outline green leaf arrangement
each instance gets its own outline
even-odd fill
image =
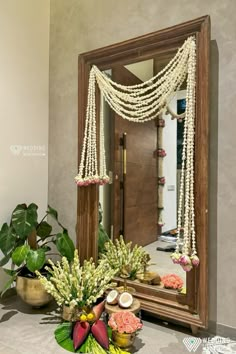
[[[38,219],[38,206],[34,203],[27,205],[24,203],[16,206],[12,213],[9,225],[5,222],[0,229],[0,249],[4,255],[0,260],[0,267],[2,267],[9,262],[10,259],[19,268],[15,270],[11,277],[0,291],[2,296],[16,278],[17,275],[21,273],[23,269],[27,269],[31,277],[34,276],[35,271],[42,269],[47,262],[47,256],[51,248],[49,244],[55,244],[59,255],[66,257],[70,262],[73,258],[75,248],[73,242],[68,234],[67,230],[59,221],[57,211],[50,206],[49,205],[45,215],[40,222]],[[55,220],[58,226],[62,229],[62,233],[52,233],[52,226],[45,219],[46,217],[50,217]],[[29,241],[33,234],[37,245],[31,246]]]
[[[96,340],[90,332],[87,338],[81,346],[76,350],[74,349],[72,336],[73,324],[70,322],[63,322],[57,327],[54,333],[57,343],[64,349],[70,352],[75,353],[82,353],[105,354],[130,354],[129,352],[122,350],[112,342],[111,338],[112,334],[112,331],[109,326],[107,329],[110,343],[109,346],[109,350],[105,350]]]

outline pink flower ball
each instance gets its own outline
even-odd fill
[[[192,265],[197,267],[199,265],[200,261],[197,255],[194,255],[191,257]]]
[[[183,265],[181,266],[191,265],[191,261],[189,256],[187,255],[182,255],[180,258],[179,264]]]
[[[184,271],[188,272],[192,270],[192,265],[188,264],[190,265],[181,265]]]
[[[76,181],[77,186],[83,186],[83,181],[79,180],[80,181]]]
[[[179,264],[180,262],[181,255],[180,254],[175,252],[175,254],[174,252],[171,256],[171,258],[174,264]]]

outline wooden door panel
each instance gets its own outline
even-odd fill
[[[122,211],[123,204],[121,196],[120,182],[122,181],[122,157],[120,143],[120,139],[125,132],[126,134],[126,166],[127,172],[125,178],[124,207],[124,219],[123,228],[125,240],[144,246],[157,240],[157,161],[155,152],[157,148],[157,128],[154,120],[144,123],[136,123],[125,120],[116,114],[114,114],[114,155],[113,169],[114,173],[113,184],[113,209],[114,236],[117,237],[122,225]],[[120,66],[113,69],[112,74],[113,80],[119,83],[127,85],[136,84],[142,82],[137,77],[124,67]]]

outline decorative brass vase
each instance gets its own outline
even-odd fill
[[[127,334],[129,333],[120,333],[116,331],[112,331],[112,339],[115,344],[119,347],[123,349],[129,350],[133,345],[135,338],[136,334],[135,332],[133,333]]]
[[[17,293],[24,302],[34,307],[39,307],[43,306],[47,304],[52,300],[52,296],[46,292],[46,291],[38,278],[30,278],[19,276],[17,276],[16,281],[16,289]]]

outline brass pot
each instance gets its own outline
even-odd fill
[[[24,302],[34,307],[39,307],[43,306],[47,304],[52,300],[52,296],[46,292],[46,291],[38,278],[29,278],[21,276],[17,276],[16,281],[16,289],[17,293]]]
[[[120,333],[116,331],[112,331],[112,339],[115,344],[119,347],[123,349],[129,350],[133,345],[135,338],[136,334],[135,332],[133,333],[127,334],[129,333]]]

